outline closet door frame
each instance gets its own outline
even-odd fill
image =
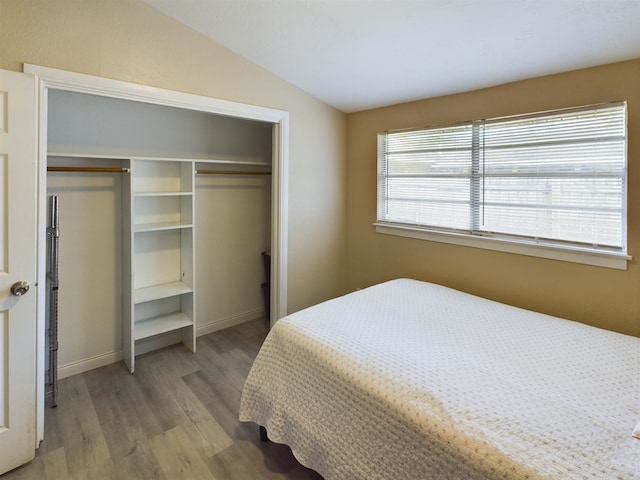
[[[271,325],[287,314],[288,188],[289,113],[285,111],[152,87],[30,64],[24,64],[23,71],[36,77],[38,89],[38,247],[37,273],[39,285],[46,285],[46,257],[47,141],[48,89],[55,89],[173,107],[243,119],[259,121],[272,124],[272,188],[271,257],[272,261],[271,278]],[[45,288],[39,288],[37,303],[38,319],[37,346],[37,428],[38,438],[42,439],[44,430],[45,369]]]

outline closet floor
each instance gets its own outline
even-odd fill
[[[63,379],[59,383],[57,408],[46,407],[44,440],[31,463],[0,476],[1,480],[30,479],[64,480],[183,479],[198,480],[203,479],[248,480],[271,479],[323,479],[317,473],[302,466],[296,461],[288,447],[270,442],[260,442],[257,425],[238,422],[237,415],[241,389],[254,358],[267,333],[265,319],[259,319],[197,338],[197,353],[192,354],[181,344],[136,357],[136,373],[130,375],[122,362]]]

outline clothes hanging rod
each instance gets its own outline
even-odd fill
[[[129,173],[130,169],[126,167],[119,168],[113,167],[84,167],[62,166],[48,166],[46,171],[55,172],[78,172],[101,173]]]
[[[59,166],[48,166],[46,171],[55,172],[78,172],[101,173],[129,173],[130,169],[126,167],[119,168],[111,167],[81,167]],[[203,170],[199,169],[194,172],[200,174],[236,175],[270,175],[273,173],[269,171],[262,172],[242,171],[211,170]]]
[[[214,170],[203,170],[199,169],[194,173],[199,174],[205,174],[228,175],[270,175],[273,173],[269,171],[262,172],[244,171],[236,171]]]

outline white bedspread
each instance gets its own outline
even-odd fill
[[[640,479],[640,441],[631,435],[640,418],[640,339],[500,304],[436,285],[402,278],[362,290],[290,315],[279,321],[268,335],[245,384],[240,407],[240,420],[265,425],[271,440],[289,445],[300,462],[321,473],[327,479],[413,479]]]

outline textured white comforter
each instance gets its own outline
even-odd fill
[[[265,425],[271,440],[289,445],[300,462],[322,474],[327,479],[579,479],[640,479],[640,441],[631,435],[640,418],[640,339],[500,304],[436,285],[402,278],[362,290],[290,315],[279,321],[268,335],[245,384],[240,407],[240,420]]]

